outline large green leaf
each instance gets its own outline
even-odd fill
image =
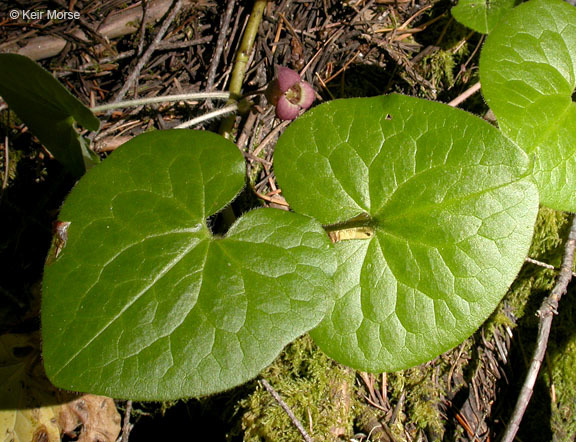
[[[534,0],[516,7],[490,34],[483,49],[480,64],[480,72],[483,94],[497,118],[501,130],[528,153],[534,155],[534,174],[540,191],[542,204],[558,210],[576,211],[576,104],[572,101],[576,80],[576,8],[561,0]]]
[[[35,62],[23,56],[15,54],[0,54],[0,95],[54,156],[59,161],[75,176],[81,176],[85,170],[85,162],[89,162],[92,158],[83,140],[77,132],[74,126],[75,121],[90,130],[95,131],[99,129],[99,121],[86,106],[85,106],[57,81],[54,77]]]
[[[275,150],[275,171],[284,195],[295,211],[315,217],[325,224],[344,223],[329,229],[340,229],[350,237],[350,229],[356,229],[364,239],[341,241],[335,244],[339,262],[335,280],[339,299],[312,336],[325,352],[340,362],[358,369],[375,372],[399,370],[426,361],[461,342],[475,331],[494,309],[519,271],[529,247],[538,206],[537,190],[527,174],[528,156],[487,123],[472,115],[443,104],[397,95],[382,97],[338,100],[321,105],[296,120],[281,137]]]
[[[453,7],[451,12],[455,19],[462,24],[476,31],[487,35],[501,19],[505,15],[514,7],[515,0],[459,0],[457,6]]]
[[[49,378],[59,387],[126,398],[156,400],[203,395],[231,388],[251,378],[272,361],[286,344],[318,324],[333,301],[332,277],[336,264],[332,247],[321,225],[308,217],[273,209],[256,209],[239,219],[224,238],[212,236],[204,220],[229,203],[244,185],[244,160],[235,145],[212,132],[170,131],[144,134],[130,141],[99,166],[89,171],[67,198],[60,215],[61,222],[69,222],[65,247],[62,243],[57,258],[45,268],[42,312],[44,361]]]

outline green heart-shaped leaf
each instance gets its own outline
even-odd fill
[[[91,162],[94,158],[74,127],[75,120],[89,130],[96,131],[99,127],[99,121],[90,110],[77,99],[66,89],[48,72],[39,65],[26,57],[15,54],[0,54],[0,95],[53,155],[59,161],[75,176],[80,177],[85,172],[85,162]]]
[[[272,209],[257,209],[240,218],[224,238],[213,237],[204,220],[230,202],[244,185],[244,160],[234,144],[211,132],[173,131],[147,133],[130,141],[99,166],[89,171],[68,197],[59,216],[62,223],[69,222],[66,243],[61,245],[57,258],[45,268],[42,312],[44,361],[48,376],[58,387],[125,398],[159,400],[202,395],[228,389],[250,379],[271,362],[286,344],[318,324],[333,301],[332,279],[336,264],[332,247],[322,227],[309,217]]]
[[[483,49],[480,62],[480,75],[484,97],[496,116],[501,130],[529,154],[534,156],[534,174],[540,193],[542,204],[558,210],[576,211],[576,105],[572,100],[576,82],[576,8],[561,0],[532,0],[515,8],[489,35]]]
[[[358,369],[376,372],[402,369],[428,360],[461,342],[475,331],[494,309],[519,271],[529,247],[538,206],[537,190],[527,174],[528,157],[496,129],[477,117],[442,104],[397,95],[383,97],[337,100],[319,106],[293,122],[280,139],[275,151],[275,171],[284,194],[295,211],[315,217],[325,224],[342,223],[327,229],[345,232],[348,238],[355,229],[365,239],[342,241],[335,244],[339,262],[335,280],[339,299],[312,336],[325,352],[340,362]]]
[[[514,7],[515,0],[459,0],[457,6],[453,7],[451,12],[455,19],[462,24],[476,31],[487,35],[501,19],[505,15]]]

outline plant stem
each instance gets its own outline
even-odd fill
[[[323,228],[328,232],[358,228],[365,227],[374,227],[374,221],[370,218],[368,214],[364,213],[345,221],[333,224],[328,225],[324,225]]]
[[[199,92],[197,93],[183,94],[163,96],[129,100],[106,104],[90,108],[94,112],[100,112],[118,108],[135,107],[148,104],[195,100],[212,99],[223,99],[227,100],[231,97],[229,92]]]
[[[244,79],[250,54],[251,53],[267,2],[267,0],[255,0],[241,43],[236,56],[234,67],[232,71],[229,89],[231,99],[227,102],[227,106],[238,102],[238,98],[242,95],[242,86]],[[235,116],[229,116],[220,124],[219,133],[227,139],[231,139],[235,120]],[[228,227],[232,225],[236,219],[232,205],[228,205],[223,209],[221,213],[223,224]]]
[[[267,0],[256,0],[255,2],[243,36],[242,41],[237,53],[235,62],[231,77],[229,88],[231,99],[227,104],[231,104],[231,101],[240,96],[250,54],[251,53],[267,2]],[[228,117],[222,123],[219,130],[220,134],[227,138],[230,138],[234,123],[234,117]]]
[[[224,115],[231,113],[236,112],[238,108],[238,102],[234,102],[229,105],[211,112],[204,114],[191,120],[185,122],[175,127],[175,129],[182,129],[187,128],[205,121]]]
[[[240,95],[249,57],[252,50],[267,2],[267,0],[256,0],[254,4],[252,12],[245,31],[243,37],[241,45],[237,54],[235,63],[231,78],[229,89],[231,93]]]

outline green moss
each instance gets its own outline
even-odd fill
[[[561,260],[563,250],[562,249],[568,232],[570,216],[567,213],[553,210],[542,206],[539,211],[532,243],[529,254],[529,256],[536,259],[543,260],[553,265],[559,265]]]
[[[547,383],[552,391],[552,385],[555,396],[552,396],[552,409],[551,426],[557,441],[573,441],[576,437],[576,337],[572,332],[569,340],[559,349],[554,350],[548,360],[549,368],[545,376]]]
[[[351,435],[354,418],[357,411],[357,405],[353,397],[355,373],[351,370],[336,363],[318,349],[307,334],[290,344],[272,365],[262,374],[279,394],[294,413],[312,438],[328,441]],[[243,410],[242,423],[245,441],[273,441],[277,442],[301,440],[301,436],[285,412],[268,392],[259,385],[249,397],[239,403],[239,408]]]
[[[447,89],[453,86],[454,82],[454,72],[456,55],[450,50],[445,50],[439,49],[429,56],[424,58],[422,64],[427,76],[434,85],[443,89]]]

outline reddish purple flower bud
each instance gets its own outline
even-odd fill
[[[315,98],[314,90],[310,84],[302,80],[299,74],[293,70],[282,66],[277,66],[276,69],[277,74],[275,79],[271,82],[266,92],[267,99],[272,104],[276,106],[276,113],[277,117],[283,120],[293,120],[300,114],[301,110],[306,110],[311,106]]]

